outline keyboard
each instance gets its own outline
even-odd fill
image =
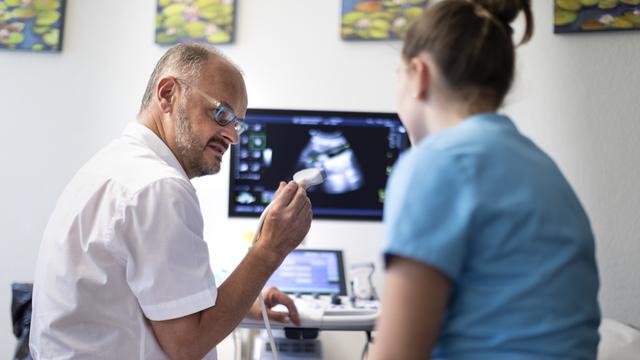
[[[347,296],[340,296],[340,304],[336,305],[332,303],[330,296],[324,296],[314,297],[310,295],[301,295],[293,298],[299,313],[301,324],[299,328],[315,328],[323,330],[351,330],[370,331],[372,330],[379,315],[380,309],[380,305],[379,301],[365,301],[357,300],[353,305]],[[264,328],[264,324],[262,320],[257,320],[245,319],[240,323],[239,327],[254,328]],[[298,328],[293,323],[282,323],[271,321],[271,327],[275,329],[290,328]],[[286,306],[279,305],[271,309],[275,311],[287,312]]]

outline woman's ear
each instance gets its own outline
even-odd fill
[[[161,109],[163,113],[168,113],[172,111],[174,103],[174,99],[176,95],[177,87],[176,85],[177,83],[176,79],[169,77],[161,78],[156,88],[156,98]]]
[[[419,100],[426,101],[429,94],[429,91],[431,79],[431,74],[429,64],[419,57],[414,57],[410,62],[409,66],[409,70],[411,75],[412,89],[412,95],[415,99]]]

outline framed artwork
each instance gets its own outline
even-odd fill
[[[156,31],[155,39],[157,44],[170,45],[183,42],[201,42],[213,44],[224,44],[233,42],[235,27],[235,0],[157,0]]]
[[[605,31],[634,30],[640,29],[640,0],[554,0],[554,33],[584,32]]]
[[[429,0],[371,0],[367,1],[357,0],[342,0],[341,37],[345,40],[397,40],[403,38],[411,21],[422,13],[424,8],[427,4]]]
[[[65,0],[0,0],[0,49],[7,49],[28,50],[40,52],[60,51],[62,47],[62,35],[63,29]]]

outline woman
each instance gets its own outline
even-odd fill
[[[522,12],[526,23],[522,44],[531,38],[533,30],[530,0],[443,0],[428,7],[408,31],[403,50],[403,63],[399,71],[399,94],[398,111],[414,146],[397,164],[388,185],[385,207],[386,240],[385,259],[387,267],[382,315],[379,320],[371,359],[386,359],[595,359],[600,315],[597,301],[598,277],[594,254],[594,241],[588,218],[571,188],[553,161],[527,138],[520,134],[509,118],[496,113],[509,89],[514,75],[515,54],[510,23]]]

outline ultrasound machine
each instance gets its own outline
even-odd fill
[[[380,311],[380,304],[377,298],[360,299],[355,296],[348,296],[341,250],[300,249],[292,251],[268,281],[266,286],[274,286],[293,297],[300,316],[300,326],[275,322],[271,322],[271,327],[275,330],[282,330],[274,340],[281,359],[322,359],[321,343],[317,338],[320,330],[365,331],[369,337]],[[253,355],[255,360],[271,359],[271,346],[264,335],[254,341]],[[265,328],[262,320],[244,319],[240,324],[240,328]],[[272,310],[287,312],[286,306],[279,305]]]
[[[323,219],[379,221],[382,217],[386,182],[394,163],[410,144],[405,129],[395,113],[350,112],[295,110],[249,109],[245,118],[248,128],[239,138],[239,144],[231,148],[231,164],[229,190],[229,218],[258,218],[270,203],[281,180],[290,179],[293,174],[303,169],[315,168],[322,171],[324,180],[320,185],[308,187],[307,192],[312,204],[314,219]],[[280,335],[275,344],[281,359],[321,359],[318,332],[331,330],[352,331],[365,331],[369,337],[379,313],[380,305],[371,282],[372,265],[358,266],[351,265],[346,275],[342,250],[299,249],[292,252],[265,285],[274,286],[293,297],[300,316],[301,326],[271,322],[271,327]],[[263,337],[254,343],[254,359],[271,359],[269,342]],[[238,327],[264,329],[265,323],[261,320],[244,319]],[[286,312],[286,308],[280,304],[273,310]]]
[[[378,316],[380,307],[377,299],[360,299],[348,296],[341,250],[298,249],[289,254],[282,264],[267,282],[266,287],[273,286],[292,296],[300,315],[301,324],[299,328],[309,328],[323,330],[352,330],[371,331]],[[244,320],[240,325],[244,327],[264,327],[263,321],[254,320]],[[287,327],[292,328],[296,326],[291,323],[286,324],[271,322],[272,327],[280,329]],[[286,308],[279,304],[273,310],[286,312]]]

